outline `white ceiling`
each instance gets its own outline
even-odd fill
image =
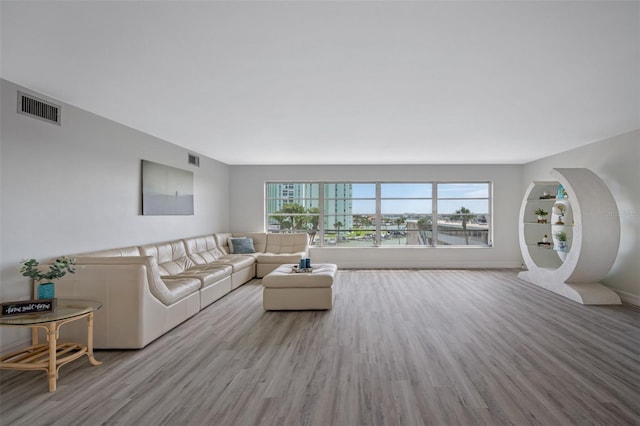
[[[421,1],[247,2],[128,1],[15,2],[1,1],[1,77],[7,80],[229,164],[519,164],[640,128],[640,2]]]

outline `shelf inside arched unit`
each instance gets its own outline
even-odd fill
[[[561,261],[565,261],[568,253],[571,249],[573,238],[573,226],[574,222],[573,218],[573,214],[569,198],[559,198],[555,200],[551,213],[551,228],[553,247]]]
[[[519,223],[519,240],[522,254],[527,270],[520,273],[520,278],[582,303],[595,304],[619,304],[620,300],[617,294],[598,282],[605,277],[615,260],[619,244],[619,217],[610,213],[616,210],[615,202],[604,182],[587,169],[552,169],[551,173],[557,180],[532,182],[529,186],[521,204]],[[539,217],[540,209],[548,214]],[[561,184],[565,191],[558,190]]]
[[[562,263],[556,252],[553,250],[551,221],[552,217],[551,212],[556,201],[555,197],[558,187],[558,182],[535,182],[530,187],[522,208],[521,215],[521,219],[522,229],[521,234],[524,239],[525,245],[532,262],[541,268],[558,268]],[[540,216],[536,213],[539,210],[547,211],[547,215]],[[543,241],[546,235],[548,245]]]

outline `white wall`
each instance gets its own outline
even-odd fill
[[[17,89],[45,98],[5,80],[1,80],[0,173],[1,194],[0,261],[0,300],[31,299],[30,281],[18,273],[19,260],[26,258],[46,259],[59,255],[126,246],[228,230],[229,166],[201,155],[199,168],[187,165],[187,151],[180,147],[63,103],[61,127],[16,113]],[[145,159],[194,172],[194,216],[140,216],[141,159]],[[25,336],[2,327],[0,331],[0,349],[3,350]]]
[[[556,180],[550,175],[551,168],[562,167],[580,167],[590,169],[606,183],[617,204],[617,212],[612,212],[619,215],[621,226],[621,240],[617,258],[608,276],[601,282],[617,291],[624,300],[640,306],[640,130],[634,131],[529,163],[523,166],[523,192],[531,181],[540,180]]]
[[[284,180],[299,181],[456,181],[492,181],[494,190],[493,208],[494,218],[494,248],[467,247],[461,248],[440,247],[404,248],[375,247],[369,248],[312,248],[311,255],[314,261],[335,263],[344,268],[455,267],[520,267],[522,263],[518,245],[517,220],[523,192],[521,188],[521,166],[505,165],[386,165],[382,166],[231,166],[230,195],[232,216],[230,220],[231,230],[235,232],[246,231],[259,231],[264,229],[264,185],[266,181],[280,181]]]

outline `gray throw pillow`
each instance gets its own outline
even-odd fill
[[[256,252],[254,247],[252,238],[231,238],[230,241],[232,245],[234,254],[241,254],[254,253]]]

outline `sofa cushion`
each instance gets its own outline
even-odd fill
[[[140,246],[140,251],[143,255],[152,256],[156,258],[161,276],[173,275],[177,275],[195,266],[194,262],[187,256],[184,242],[181,240],[172,241],[154,244],[149,244]]]
[[[255,253],[256,251],[253,244],[253,239],[248,237],[244,237],[236,238],[235,237],[229,239],[231,251],[235,254],[242,254]]]
[[[266,253],[262,253],[257,256],[256,259],[258,263],[271,264],[282,264],[291,263],[298,264],[300,259],[306,257],[306,253],[302,252],[297,253],[288,253],[284,254]]]
[[[197,265],[205,265],[213,262],[225,254],[218,247],[212,234],[206,236],[196,237],[184,239],[186,252],[190,259]]]
[[[237,254],[230,254],[222,257],[215,262],[218,264],[229,265],[233,267],[233,271],[234,273],[245,268],[249,267],[255,263],[255,258],[249,255]]]
[[[232,266],[228,265],[218,264],[216,265],[207,265],[200,267],[196,266],[176,276],[179,277],[191,277],[198,278],[201,282],[203,288],[211,285],[232,275]]]
[[[266,248],[265,252],[278,254],[283,253],[291,253],[306,252],[308,249],[308,234],[303,233],[277,234],[274,233],[268,234]]]
[[[201,286],[201,282],[198,278],[184,277],[163,277],[162,281],[165,283],[166,287],[162,292],[158,294],[154,293],[155,296],[168,306],[183,299],[187,296],[198,291]]]
[[[222,270],[226,274],[231,275],[233,271],[232,266],[228,264],[217,261],[211,264],[203,265],[196,266],[196,267],[187,271],[187,273],[192,270],[196,270],[205,272],[212,271],[215,273],[218,273],[215,271]]]

